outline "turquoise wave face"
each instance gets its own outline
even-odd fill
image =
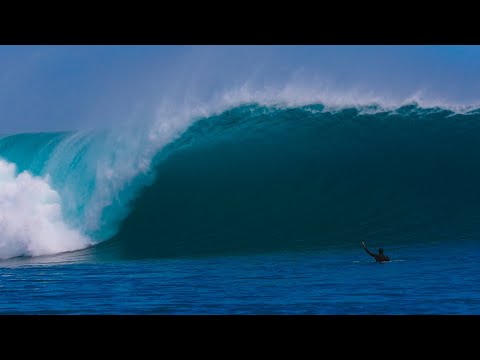
[[[479,236],[478,212],[480,171],[477,162],[480,151],[480,116],[477,111],[461,114],[439,108],[426,109],[415,106],[406,106],[389,111],[373,107],[327,110],[321,105],[285,108],[250,105],[234,108],[215,116],[200,119],[166,146],[155,148],[149,139],[147,127],[124,134],[118,143],[118,133],[100,132],[14,135],[0,138],[0,157],[37,176],[49,177],[52,188],[60,194],[63,213],[68,224],[95,241],[111,240],[96,246],[99,252],[127,258],[133,258],[301,249],[329,246],[345,247],[358,246],[360,241],[375,241],[383,244],[420,243],[445,239],[470,239]]]
[[[142,164],[144,153],[137,148],[142,139],[137,137],[127,141],[122,138],[119,142],[117,132],[79,132],[71,133],[23,134],[8,136],[0,139],[0,157],[16,165],[19,174],[24,172],[45,180],[60,195],[62,212],[67,224],[87,236],[94,242],[105,240],[115,234],[118,225],[128,212],[128,203],[138,189],[150,181],[149,169]],[[33,208],[37,205],[32,203]]]

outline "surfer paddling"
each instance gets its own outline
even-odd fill
[[[385,255],[383,250],[381,247],[378,251],[379,253],[377,254],[370,252],[367,248],[364,242],[361,242],[362,246],[369,255],[375,258],[376,262],[386,262],[390,261],[389,257]]]

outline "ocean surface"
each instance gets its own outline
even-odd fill
[[[414,104],[387,109],[376,105],[332,108],[321,104],[278,106],[252,103],[232,107],[209,115],[120,125],[116,129],[53,133],[0,135],[0,314],[480,314],[480,240],[480,110],[458,112],[442,107],[427,108]],[[374,252],[381,246],[393,261],[377,265],[360,246],[362,240]]]

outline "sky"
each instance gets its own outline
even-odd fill
[[[425,98],[441,103],[466,105],[480,103],[480,46],[474,46],[227,46],[98,46],[0,46],[0,134],[28,132],[73,130],[96,127],[108,127],[135,116],[148,116],[167,98],[181,108],[187,99],[195,98],[197,102],[206,101],[212,96],[248,84],[260,90],[266,87],[281,87],[293,83],[305,85],[314,90],[316,86],[346,94],[354,89],[401,101],[419,93]]]

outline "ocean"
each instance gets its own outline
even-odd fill
[[[479,184],[480,112],[475,108],[460,113],[451,109],[410,104],[388,109],[380,106],[330,107],[319,103],[297,106],[263,105],[254,103],[234,106],[210,115],[152,123],[121,124],[116,129],[49,133],[12,134],[0,136],[0,314],[480,314],[480,268],[476,263],[480,250]],[[360,247],[363,240],[372,252],[382,247],[392,262],[378,264]]]

